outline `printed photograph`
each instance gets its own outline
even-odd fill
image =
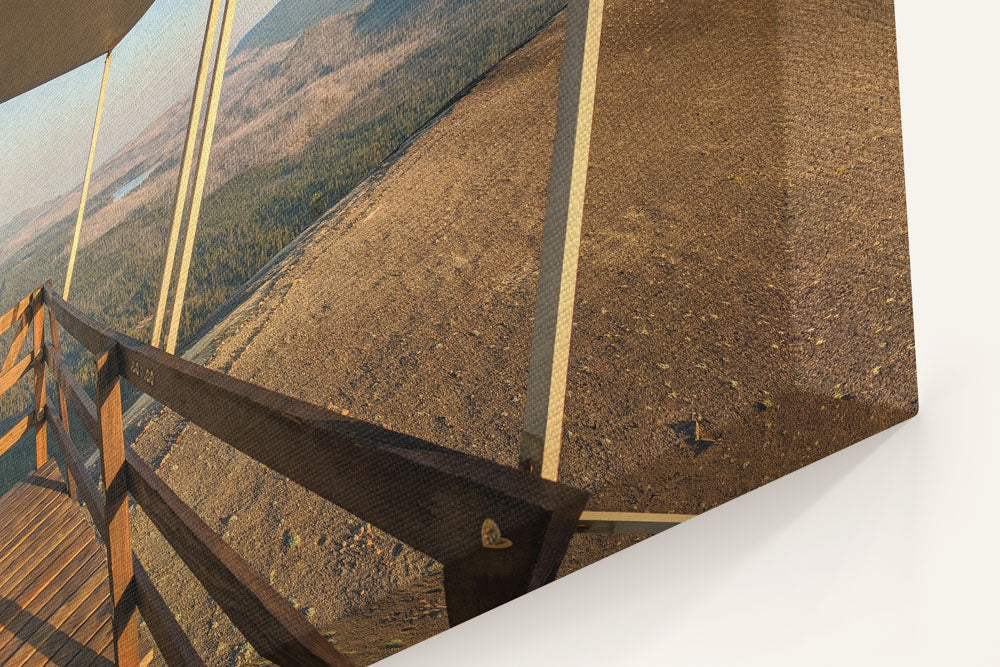
[[[918,407],[893,0],[127,0],[0,2],[0,442],[0,665],[370,665],[916,415]]]

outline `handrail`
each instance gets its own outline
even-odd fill
[[[23,435],[30,429],[34,421],[34,415],[28,414],[11,427],[3,436],[0,436],[0,455],[4,454],[13,445],[18,442]]]
[[[338,652],[279,594],[159,478],[148,465],[131,450],[126,455],[130,488],[133,496],[156,527],[169,541],[177,553],[239,630],[247,637],[253,636],[259,653],[264,657],[280,664],[350,666],[350,662]]]
[[[410,436],[337,414],[194,364],[139,342],[88,317],[43,284],[38,309],[31,314],[39,332],[42,306],[48,306],[53,342],[39,346],[33,364],[44,362],[57,382],[63,421],[41,408],[43,438],[46,425],[52,430],[70,474],[109,548],[117,660],[132,664],[136,603],[170,664],[200,664],[196,655],[130,548],[125,498],[131,494],[191,570],[260,654],[280,664],[351,664],[338,653],[164,483],[145,462],[121,442],[120,377],[228,444],[443,563],[449,621],[459,623],[550,581],[555,575],[588,497],[585,492]],[[93,402],[69,371],[59,353],[57,323],[98,358],[98,399]],[[67,403],[100,448],[105,487],[104,497],[80,462],[67,429]]]
[[[59,420],[50,413],[46,415],[47,426],[53,431],[67,471],[76,481],[79,493],[84,504],[90,513],[94,525],[103,540],[108,542],[107,527],[103,498],[98,488],[80,460],[68,432]]]
[[[141,613],[157,645],[170,665],[189,665],[195,667],[204,665],[150,579],[138,558],[133,553],[133,568],[136,584],[137,602]],[[48,412],[46,419],[48,427],[52,429],[61,452],[69,477],[75,480],[81,497],[91,516],[92,522],[103,540],[107,543],[108,539],[107,524],[102,496],[96,484],[81,462],[67,430],[56,417]]]
[[[4,393],[34,367],[34,362],[30,355],[27,355],[15,364],[14,364],[7,370],[0,374],[0,396]]]
[[[46,345],[46,364],[67,397],[67,402],[77,416],[92,439],[96,443],[100,443],[100,429],[96,406],[77,381],[51,343]]]
[[[447,565],[482,551],[480,542],[483,520],[492,519],[509,538],[516,532],[526,557],[539,556],[550,547],[567,540],[586,500],[586,493],[561,484],[541,480],[520,471],[351,418],[341,416],[299,400],[258,387],[158,350],[98,323],[44,287],[44,300],[65,330],[95,354],[106,349],[116,352],[118,372],[136,387],[244,453]],[[559,564],[549,561],[531,573],[532,589],[551,578]]]
[[[0,316],[0,336],[4,333],[25,314],[31,304],[34,294],[25,297],[6,312]]]
[[[0,369],[0,373],[8,371],[15,362],[23,347],[23,343],[27,334],[30,319],[27,312],[20,318],[20,320],[11,345]]]

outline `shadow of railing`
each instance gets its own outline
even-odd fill
[[[25,610],[14,601],[0,597],[0,649],[5,655],[18,650],[25,644],[33,646],[36,652],[46,658],[50,664],[64,666],[85,664],[90,665],[109,666],[113,663],[46,621]]]

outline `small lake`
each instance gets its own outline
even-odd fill
[[[155,167],[149,169],[143,173],[126,183],[113,193],[113,201],[117,202],[140,185],[147,179],[154,169]]]

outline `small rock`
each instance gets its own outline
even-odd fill
[[[290,531],[286,530],[284,536],[283,541],[283,545],[285,549],[289,549],[297,547],[301,544],[301,538],[296,534]]]

